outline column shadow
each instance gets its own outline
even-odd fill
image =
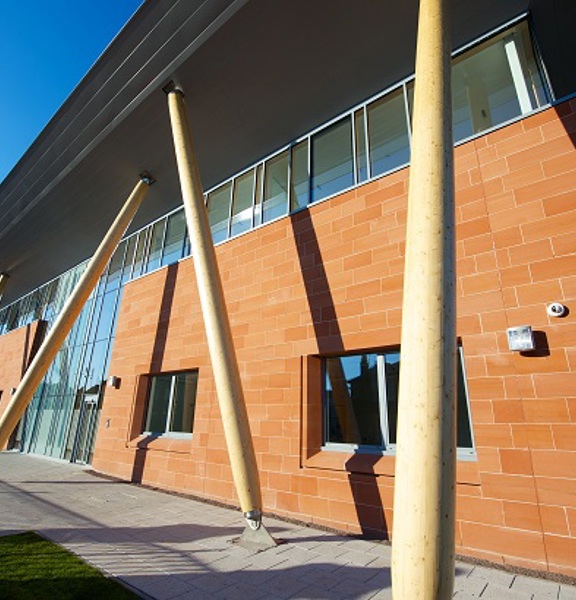
[[[173,306],[175,289],[179,267],[179,262],[168,265],[166,273],[151,356],[149,373],[161,372],[166,348],[169,324]],[[132,438],[139,436],[142,430],[145,415],[148,392],[149,379],[146,375],[140,377],[137,384],[135,408],[132,423]],[[142,482],[149,445],[157,436],[149,435],[138,441],[136,445],[132,470],[130,481],[136,483]]]
[[[320,356],[331,356],[345,354],[345,346],[319,243],[309,209],[305,209],[290,215],[291,224],[308,304]],[[357,453],[345,463],[351,489],[354,499],[355,508],[362,535],[369,538],[388,538],[388,529],[377,483],[377,476],[373,470],[373,465],[380,457],[376,454]],[[304,418],[319,418],[325,422],[322,392],[323,387],[320,382],[303,381],[303,385],[312,391],[313,397],[309,399],[307,410],[303,412]],[[324,377],[323,369],[307,370],[308,376]],[[308,424],[307,430],[316,428],[318,424]]]

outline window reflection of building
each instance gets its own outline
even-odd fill
[[[324,412],[326,426],[324,440],[328,448],[332,444],[344,444],[359,448],[372,448],[387,451],[393,449],[396,442],[396,431],[398,407],[398,388],[400,364],[400,352],[394,349],[383,352],[324,358],[325,371],[324,378]],[[462,455],[472,453],[474,448],[470,414],[461,353],[459,351],[457,414],[457,433],[458,445]]]

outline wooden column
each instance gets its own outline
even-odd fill
[[[0,300],[1,300],[9,278],[9,274],[5,272],[1,272],[3,273],[0,273]]]
[[[248,523],[254,530],[261,526],[262,501],[258,471],[228,315],[204,199],[202,187],[191,136],[182,92],[172,86],[166,89],[180,182],[202,311],[223,425],[233,477],[241,508]]]
[[[0,418],[0,448],[4,447],[31,400],[37,388],[57,354],[90,295],[133,217],[153,180],[148,176],[144,175],[135,187],[98,248],[51,328],[26,372],[5,411]]]
[[[417,49],[410,174],[402,324],[400,381],[392,552],[392,587],[394,600],[447,599],[452,597],[454,574],[455,440],[456,348],[455,317],[455,273],[453,155],[450,72],[451,39],[448,22],[449,0],[421,0]]]

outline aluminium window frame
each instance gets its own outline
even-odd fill
[[[322,438],[321,451],[353,453],[392,456],[396,456],[396,443],[390,443],[386,381],[386,363],[385,358],[386,354],[398,353],[401,358],[401,349],[399,345],[374,350],[368,353],[376,355],[377,367],[378,411],[380,423],[380,431],[383,442],[382,446],[326,441],[329,415],[327,408],[326,369],[326,359],[358,355],[358,351],[334,356],[324,356],[320,357],[322,361],[321,375],[322,379]],[[471,447],[457,447],[457,461],[477,461],[477,455],[472,416],[470,408],[470,400],[462,346],[458,341],[458,365],[462,373],[465,399],[471,439]],[[456,411],[458,407],[458,388],[456,394]],[[456,417],[455,426],[457,431],[458,422]],[[455,384],[458,385],[458,374]]]
[[[180,432],[170,431],[169,428],[173,415],[172,410],[174,405],[176,384],[176,378],[180,375],[196,373],[199,378],[199,369],[192,369],[190,370],[173,372],[159,373],[153,373],[147,375],[148,380],[146,402],[143,418],[144,421],[141,435],[155,438],[159,437],[177,439],[189,439],[193,437],[194,432]],[[169,398],[164,428],[164,432],[154,432],[146,429],[146,425],[148,420],[148,412],[150,408],[151,393],[154,377],[170,376],[170,385]],[[194,425],[194,417],[192,423],[192,430]],[[196,395],[194,401],[196,404]]]

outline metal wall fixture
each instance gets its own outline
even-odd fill
[[[531,325],[523,325],[506,329],[509,348],[509,350],[519,352],[525,352],[535,350],[535,341]]]
[[[567,313],[567,308],[562,303],[558,302],[554,302],[547,305],[547,314],[552,317],[564,317]]]

